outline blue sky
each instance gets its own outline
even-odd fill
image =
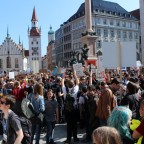
[[[1,3],[0,14],[0,43],[1,45],[5,38],[7,33],[7,25],[9,29],[9,33],[14,42],[18,43],[19,41],[19,35],[21,39],[25,48],[28,49],[28,39],[27,30],[29,25],[31,28],[31,22],[32,12],[35,5],[37,15],[39,22],[38,26],[41,26],[42,34],[42,55],[46,55],[46,47],[48,43],[48,31],[51,24],[54,31],[58,29],[62,23],[68,19],[70,17],[77,11],[79,7],[85,0],[1,0],[0,3]],[[139,8],[139,0],[106,0],[109,1],[115,2],[119,4],[128,11],[130,11]]]

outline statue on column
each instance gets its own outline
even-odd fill
[[[67,62],[71,65],[69,66],[73,66],[73,64],[77,64],[78,62],[78,58],[79,52],[73,51],[72,50],[71,57],[72,57],[71,60],[70,60]]]
[[[81,58],[81,62],[84,66],[86,59],[87,61],[88,55],[89,47],[88,49],[87,44],[84,44],[84,47],[82,49]]]

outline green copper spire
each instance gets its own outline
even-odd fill
[[[54,30],[53,32],[52,27],[50,24],[50,29],[48,33],[49,34],[54,34]]]
[[[9,30],[7,25],[7,39],[9,36]]]

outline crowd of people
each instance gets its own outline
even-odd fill
[[[123,72],[122,82],[119,75],[111,71],[106,73],[104,79],[98,80],[95,73],[91,72],[87,73],[80,77],[77,76],[76,71],[66,72],[60,77],[51,75],[47,73],[31,74],[25,74],[15,77],[15,79],[11,79],[6,75],[0,78],[0,111],[1,109],[0,118],[0,135],[2,135],[2,144],[33,144],[34,138],[35,136],[35,144],[39,144],[41,131],[42,132],[46,133],[46,144],[54,144],[53,133],[54,135],[55,124],[62,123],[67,123],[67,134],[65,144],[79,143],[110,144],[144,144],[144,102],[144,76],[133,71]],[[80,141],[77,134],[77,128],[85,129],[86,137]]]

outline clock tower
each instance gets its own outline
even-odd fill
[[[42,29],[38,28],[38,19],[36,13],[35,7],[34,6],[31,22],[31,29],[28,28],[28,32],[29,46],[29,67],[33,72],[34,73],[38,73],[41,68],[41,30]]]

